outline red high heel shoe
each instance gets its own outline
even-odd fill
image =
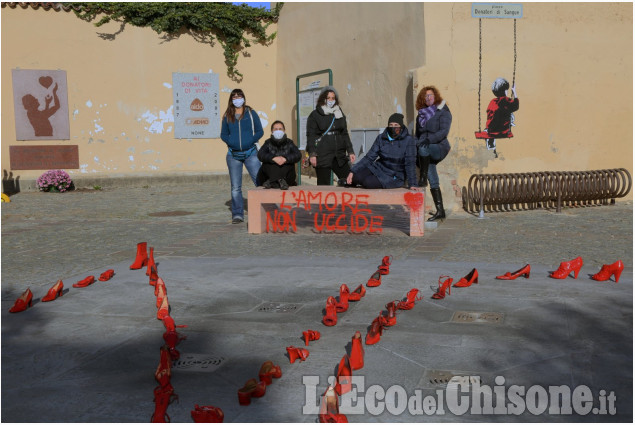
[[[212,406],[201,406],[195,405],[195,409],[191,411],[191,417],[195,423],[222,423],[224,419],[224,413],[220,408]]]
[[[376,287],[381,285],[381,272],[378,270],[371,276],[367,283],[368,288],[369,287]]]
[[[392,301],[387,304],[386,303],[387,314],[385,317],[385,325],[388,326],[394,326],[396,323],[396,318],[397,302],[393,301]]]
[[[610,265],[603,265],[600,271],[591,277],[593,280],[600,281],[605,281],[609,280],[612,275],[613,275],[615,279],[615,283],[618,283],[622,272],[624,268],[624,264],[620,259],[614,263]]]
[[[355,290],[349,293],[349,301],[358,301],[363,297],[365,296],[366,292],[366,290],[362,283]]]
[[[319,340],[321,335],[318,331],[308,330],[303,332],[303,336],[305,341],[305,346],[309,346],[309,341],[312,341]]]
[[[157,312],[157,319],[160,320],[164,320],[162,319],[168,315],[169,315],[169,310],[170,308],[167,295],[163,298],[163,299],[160,307]]]
[[[58,280],[55,285],[50,288],[47,293],[41,300],[43,302],[47,302],[55,300],[57,297],[61,297],[62,295],[63,288],[64,286],[62,280]]]
[[[15,302],[9,311],[10,313],[14,313],[21,312],[32,306],[32,302],[33,294],[28,287]]]
[[[149,285],[151,286],[155,286],[159,277],[158,277],[156,265],[152,265],[150,269],[149,281]]]
[[[95,282],[95,280],[94,276],[91,275],[82,280],[81,280],[71,286],[78,288],[86,287],[90,285]]]
[[[352,370],[358,370],[363,368],[364,364],[364,351],[360,332],[356,331],[352,339],[350,361],[350,363]]]
[[[342,312],[346,312],[348,308],[348,304],[350,291],[347,285],[343,283],[340,287],[340,291],[339,300],[336,305],[336,312],[340,313]]]
[[[476,268],[473,268],[472,271],[462,278],[456,283],[452,286],[457,287],[468,287],[472,285],[474,282],[474,284],[478,284],[478,272]]]
[[[157,280],[154,286],[154,293],[155,297],[158,297],[161,290],[163,290],[164,294],[167,295],[167,289],[164,282],[162,278],[158,277],[157,276]]]
[[[577,279],[580,270],[583,265],[583,261],[581,257],[578,257],[568,262],[561,262],[559,268],[555,271],[550,274],[550,277],[556,279],[565,279],[574,271],[574,279]]]
[[[382,264],[378,267],[378,271],[379,271],[381,275],[388,275],[389,273],[389,266],[391,265],[392,261],[392,255],[390,256],[385,256],[382,260]]]
[[[436,293],[432,295],[433,300],[434,299],[441,299],[445,298],[445,294],[446,290],[448,291],[448,295],[451,295],[451,286],[453,279],[447,276],[440,276],[438,282],[439,286]],[[444,282],[440,282],[442,278],[447,278]]]
[[[365,339],[365,345],[372,345],[380,341],[380,338],[383,333],[383,327],[381,323],[381,313],[380,316],[374,319],[368,332]]]
[[[319,413],[319,423],[349,423],[345,415],[339,413],[338,397],[333,387],[329,386],[325,392],[322,399],[320,408]]]
[[[163,345],[160,349],[160,361],[158,366],[155,372],[155,378],[159,384],[162,389],[170,385],[171,375],[171,366],[172,362],[169,351],[169,347],[167,345]]]
[[[338,366],[338,370],[336,376],[336,384],[334,388],[337,394],[341,395],[351,391],[352,389],[352,369],[350,363],[350,359],[348,355],[344,355],[340,362]]]
[[[172,360],[175,361],[179,359],[180,353],[176,350],[176,346],[183,340],[187,339],[187,336],[179,333],[174,330],[167,330],[163,335],[164,342],[168,346]]]
[[[326,310],[326,314],[324,315],[323,320],[324,325],[329,326],[335,326],[337,323],[337,313],[336,302],[334,297],[331,296],[327,298],[325,310]]]
[[[267,385],[270,385],[272,382],[272,378],[279,379],[282,375],[281,369],[278,365],[274,365],[272,361],[265,361],[261,367],[259,373],[259,380],[263,382]]]
[[[288,353],[290,361],[290,363],[295,363],[296,360],[305,361],[308,357],[310,352],[306,349],[292,346],[288,346],[290,347],[286,347],[286,349]]]
[[[131,270],[141,269],[142,267],[147,265],[148,261],[147,246],[147,242],[142,242],[137,244],[137,252],[135,260],[130,267]]]
[[[150,251],[148,259],[147,264],[146,276],[150,276],[152,266],[156,267],[156,264],[153,257],[154,247],[149,247]]]
[[[101,274],[98,280],[101,281],[107,281],[111,279],[114,275],[115,274],[113,269],[109,269]]]
[[[188,326],[186,325],[175,325],[175,321],[174,320],[171,316],[167,315],[162,319],[165,328],[167,332],[172,332],[176,331],[176,328],[184,328]]]
[[[165,387],[158,386],[154,390],[154,394],[155,410],[151,418],[151,423],[161,423],[170,422],[170,418],[167,414],[167,409],[169,404],[178,399],[178,395],[174,394],[174,388],[169,384]]]
[[[252,396],[258,398],[264,396],[266,392],[267,385],[263,381],[258,382],[256,379],[252,378],[246,382],[246,384],[242,388],[238,390],[238,396],[239,404],[244,406],[250,404]]]
[[[163,303],[165,297],[166,298],[167,297],[167,293],[165,287],[165,285],[159,285],[159,284],[155,287],[157,288],[156,303],[156,309],[160,308]]]
[[[504,280],[513,280],[517,278],[517,277],[524,276],[525,278],[529,278],[530,274],[530,264],[526,265],[520,269],[512,273],[508,272],[503,275],[495,277],[497,278],[495,279]]]
[[[398,302],[396,307],[401,310],[411,310],[414,306],[416,301],[420,301],[424,296],[418,295],[420,290],[413,288],[406,294],[406,299]]]

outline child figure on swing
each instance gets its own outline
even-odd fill
[[[493,150],[496,157],[498,157],[496,150],[496,144],[495,139],[500,138],[512,138],[511,126],[515,126],[513,113],[519,109],[519,100],[517,97],[515,86],[511,88],[512,93],[512,97],[507,97],[506,92],[509,88],[509,82],[503,78],[497,78],[492,85],[492,89],[493,93],[496,97],[489,103],[487,110],[487,118],[486,127],[481,134],[485,136],[488,150]]]

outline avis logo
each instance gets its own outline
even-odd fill
[[[202,102],[197,98],[195,98],[192,102],[190,106],[190,109],[193,111],[202,111],[204,110],[204,106]]]
[[[209,125],[210,120],[207,118],[187,118],[186,121],[186,125],[190,126],[195,125]]]

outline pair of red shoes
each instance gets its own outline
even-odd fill
[[[15,313],[24,311],[28,308],[32,307],[33,292],[28,288],[20,295],[22,296],[18,297],[9,311],[11,313]],[[63,295],[63,289],[64,285],[62,280],[58,280],[48,291],[46,295],[40,300],[43,302],[47,302],[52,301],[59,297]]]
[[[366,345],[372,345],[378,342],[383,334],[383,329],[396,325],[396,316],[397,310],[411,310],[414,306],[416,301],[420,301],[423,297],[419,295],[419,290],[413,287],[407,294],[404,300],[398,301],[392,301],[386,304],[386,315],[382,312],[373,320],[366,336],[365,341]]]
[[[95,278],[91,275],[83,279],[72,285],[73,287],[77,288],[81,288],[89,286],[95,282]],[[108,270],[100,274],[99,281],[107,281],[111,279],[115,274],[114,269],[108,269]]]
[[[478,284],[478,272],[476,268],[473,268],[466,276],[462,277],[459,281],[452,285],[453,279],[448,276],[440,276],[438,280],[438,287],[436,292],[432,296],[433,299],[444,299],[447,291],[447,295],[451,295],[451,287],[469,287],[473,284]]]
[[[381,285],[381,276],[389,274],[389,267],[392,262],[392,256],[385,256],[382,260],[382,265],[378,266],[378,270],[371,276],[367,283],[367,287],[376,287]]]
[[[570,261],[560,263],[559,268],[555,271],[550,273],[550,277],[557,279],[566,279],[573,271],[574,279],[577,279],[580,270],[584,263],[581,257],[578,257]],[[599,272],[591,276],[591,279],[598,281],[609,281],[612,275],[617,284],[624,268],[623,262],[619,260],[610,265],[604,264]]]
[[[332,296],[327,298],[325,310],[325,314],[323,317],[323,323],[327,326],[333,326],[337,324],[337,313],[346,312],[349,306],[349,301],[354,302],[358,301],[365,295],[366,291],[363,285],[361,283],[352,293],[346,284],[342,284],[340,287],[339,302]]]
[[[289,357],[290,363],[294,364],[296,360],[305,361],[308,357],[310,353],[307,349],[297,347],[293,346],[288,346],[290,347],[286,347],[287,352]],[[311,332],[315,332],[313,331],[308,331]]]
[[[272,361],[265,361],[261,367],[259,373],[259,382],[254,378],[248,380],[244,386],[238,390],[238,399],[240,405],[250,405],[252,396],[258,398],[264,396],[266,392],[266,387],[272,383],[272,378],[280,378],[282,374],[280,367],[276,365],[274,365]]]

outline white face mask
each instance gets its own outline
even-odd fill
[[[272,132],[273,137],[278,140],[280,140],[284,137],[285,133],[285,131],[281,130],[276,130]]]
[[[335,100],[328,100],[327,99],[326,104],[329,108],[332,108],[335,104],[336,103]]]
[[[237,99],[232,99],[232,102],[235,107],[240,107],[244,105],[245,99],[243,98],[235,98]]]

